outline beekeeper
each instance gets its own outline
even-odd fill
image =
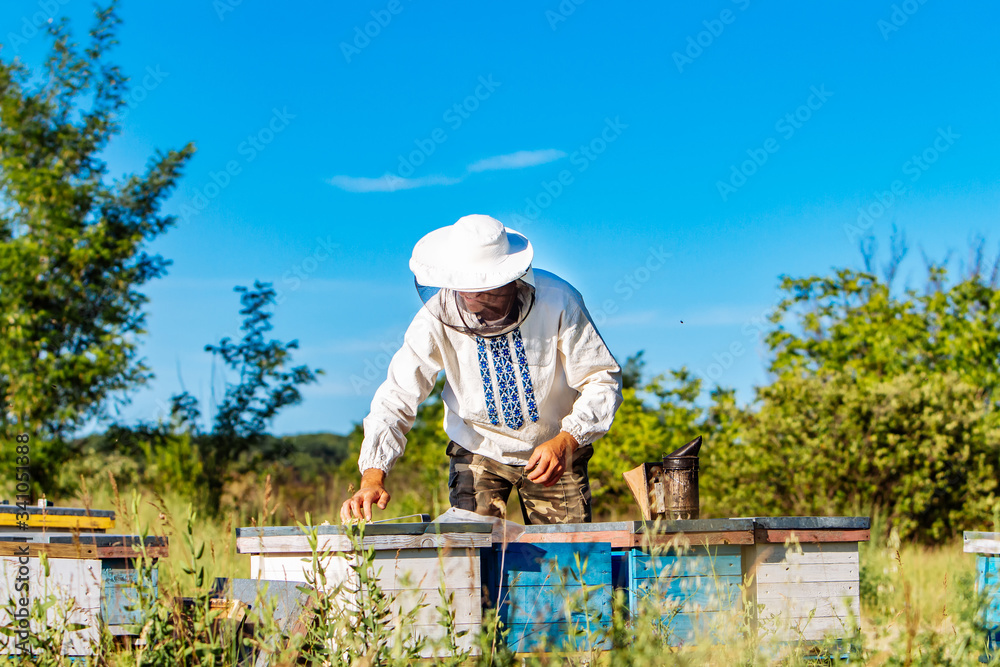
[[[487,215],[470,215],[424,236],[415,246],[409,265],[424,304],[406,331],[402,348],[391,359],[386,380],[376,391],[369,415],[363,420],[364,436],[358,464],[362,474],[360,489],[342,505],[342,520],[370,519],[373,504],[384,510],[390,499],[385,480],[395,461],[402,455],[420,403],[431,393],[439,370],[444,370],[444,429],[451,441],[445,450],[450,458],[449,497],[452,506],[486,515],[501,516],[512,489],[517,488],[525,521],[532,524],[590,522],[591,496],[587,470],[594,443],[608,431],[621,401],[621,369],[592,322],[581,296],[570,284],[549,272],[532,269],[533,249],[528,239]]]

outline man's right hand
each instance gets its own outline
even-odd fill
[[[373,504],[384,510],[391,497],[384,487],[385,472],[377,469],[366,469],[363,474],[360,489],[342,505],[341,512],[342,522],[346,523],[354,519],[363,519],[368,521],[372,519],[372,508]]]

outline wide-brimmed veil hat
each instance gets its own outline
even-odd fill
[[[409,265],[414,274],[417,291],[429,312],[447,326],[462,333],[486,337],[503,335],[519,326],[526,319],[534,302],[534,281],[531,269],[533,249],[527,238],[488,215],[471,215],[460,218],[455,224],[429,232],[415,246]]]
[[[414,249],[409,265],[419,285],[471,292],[489,290],[509,283],[523,276],[530,268],[533,257],[533,248],[525,236],[509,228],[490,216],[477,214],[462,217],[455,224],[432,231],[419,240]]]

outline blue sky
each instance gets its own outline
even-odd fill
[[[320,384],[305,390],[305,403],[281,414],[274,432],[346,431],[364,416],[390,355],[420,303],[406,264],[414,244],[424,233],[471,213],[489,213],[530,237],[538,266],[560,274],[581,290],[607,342],[620,361],[642,348],[651,373],[687,366],[713,384],[736,387],[745,400],[768,376],[754,324],[776,301],[779,275],[815,275],[843,265],[860,268],[857,234],[870,232],[886,246],[893,223],[905,231],[913,248],[900,279],[921,284],[920,248],[935,257],[963,256],[973,235],[982,232],[997,249],[1000,51],[995,40],[1000,8],[996,3],[890,2],[791,3],[748,0],[683,3],[601,3],[594,0],[488,3],[401,0],[345,3],[178,0],[171,3],[124,1],[117,60],[134,86],[122,133],[106,153],[112,175],[139,171],[154,151],[196,142],[198,151],[167,208],[179,223],[151,247],[174,262],[168,277],[149,285],[149,330],[142,352],[158,376],[121,415],[127,420],[162,417],[166,399],[183,386],[202,399],[206,414],[225,383],[203,346],[239,333],[238,299],[231,287],[271,280],[281,293],[274,336],[301,342],[296,361],[326,370]],[[32,24],[67,14],[79,36],[90,23],[91,3],[80,0],[8,0],[0,6],[1,56],[38,64],[48,45]]]

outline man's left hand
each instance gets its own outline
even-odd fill
[[[557,483],[566,470],[570,456],[579,446],[576,440],[566,432],[560,432],[557,436],[537,446],[531,456],[526,466],[528,480],[549,487]]]

